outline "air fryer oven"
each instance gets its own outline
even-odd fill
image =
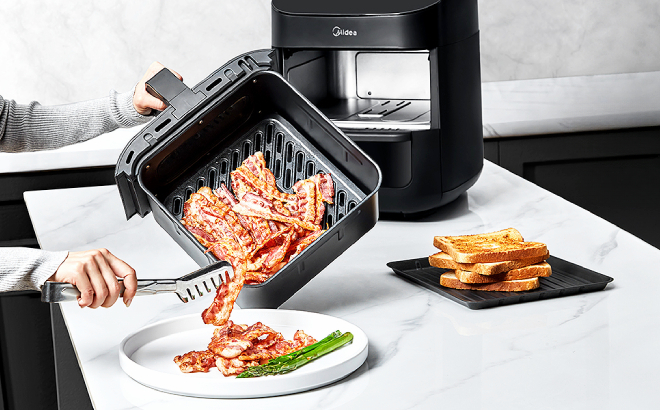
[[[476,182],[483,165],[483,149],[477,8],[477,0],[412,0],[407,2],[354,0],[325,3],[292,0],[273,0],[272,43],[277,52],[278,68],[284,78],[306,97],[363,149],[381,168],[383,181],[379,194],[380,215],[417,215],[437,208],[455,199]]]

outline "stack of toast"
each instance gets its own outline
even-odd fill
[[[520,232],[513,228],[510,228],[495,232],[475,235],[453,236],[434,236],[434,246],[442,251],[429,257],[430,266],[452,270],[441,275],[440,284],[448,288],[490,291],[524,291],[536,289],[540,286],[539,277],[551,276],[551,266],[545,261],[549,256],[547,246],[539,242],[525,242]]]

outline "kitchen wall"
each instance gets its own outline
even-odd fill
[[[131,89],[152,61],[158,60],[182,74],[191,87],[229,59],[246,51],[270,47],[270,0],[213,1],[99,0],[21,0],[21,2],[0,2],[0,95],[24,103],[37,99],[43,104],[62,104],[106,95],[109,89],[123,91]],[[479,0],[482,56],[482,79],[492,81],[660,70],[660,1],[650,0]]]
[[[660,1],[653,0],[479,0],[479,14],[481,34],[482,68],[482,81],[492,81],[655,71],[660,70]]]

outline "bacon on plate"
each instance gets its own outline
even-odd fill
[[[214,365],[224,376],[237,375],[241,373],[248,367],[265,363],[269,360],[292,352],[315,343],[317,340],[300,330],[295,333],[292,340],[285,340],[282,334],[259,322],[250,326],[235,324],[229,319],[224,325],[216,328],[206,351],[192,351],[174,358],[175,363],[179,366],[181,371],[186,373],[197,372],[208,372]]]

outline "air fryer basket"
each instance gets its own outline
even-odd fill
[[[184,112],[191,104],[169,107],[129,143],[118,163],[116,177],[128,218],[132,209],[143,216],[151,210],[157,222],[201,267],[217,261],[181,224],[184,202],[203,185],[216,189],[222,183],[230,187],[230,172],[240,165],[245,158],[258,151],[263,152],[269,169],[274,173],[279,190],[291,193],[294,182],[321,172],[331,173],[335,186],[334,204],[327,205],[322,225],[327,231],[282,269],[262,284],[245,286],[236,302],[242,307],[278,307],[376,224],[378,217],[377,192],[382,178],[377,165],[277,73],[254,63],[266,61],[262,54],[255,56],[252,52],[232,60],[190,91],[188,101],[201,100]],[[212,84],[226,84],[228,79],[231,85],[214,94]],[[144,141],[156,141],[145,147]]]

